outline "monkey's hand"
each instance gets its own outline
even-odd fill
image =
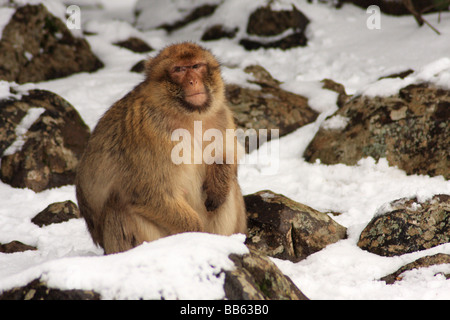
[[[222,197],[210,198],[209,195],[205,202],[205,206],[208,212],[212,212],[219,208],[225,201],[226,197]]]
[[[212,164],[208,166],[206,179],[204,183],[203,188],[207,196],[207,198],[205,202],[205,206],[208,212],[212,212],[219,208],[225,201],[227,199],[230,188],[231,183],[231,179],[233,179],[233,169],[231,165],[225,164]]]

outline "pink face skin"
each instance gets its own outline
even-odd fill
[[[207,91],[205,87],[203,79],[207,69],[206,63],[198,62],[188,62],[178,65],[174,66],[171,71],[171,77],[176,83],[180,84],[184,91],[185,95],[185,100],[192,105],[199,107],[204,105],[208,101]]]

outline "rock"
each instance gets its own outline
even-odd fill
[[[250,15],[247,26],[247,33],[252,37],[243,39],[239,42],[246,50],[252,50],[262,48],[279,48],[284,50],[300,46],[306,46],[307,40],[305,33],[306,28],[309,22],[308,18],[292,4],[292,10],[275,10],[271,8],[271,3],[266,6],[259,8]]]
[[[380,77],[378,80],[393,78],[398,78],[403,79],[412,74],[413,72],[414,74],[414,70],[410,69],[407,69],[407,70],[400,72],[384,76]]]
[[[9,253],[22,252],[32,250],[37,250],[37,248],[35,247],[24,244],[22,242],[16,241],[12,241],[12,242],[5,244],[0,244],[0,253]]]
[[[78,208],[76,204],[69,200],[68,201],[60,202],[51,204],[45,209],[35,216],[31,221],[35,224],[41,227],[55,223],[60,223],[65,222],[71,219],[75,219],[80,217],[80,213]]]
[[[318,159],[325,164],[332,164],[343,163],[349,165],[355,165],[361,158],[370,157],[375,159],[386,158],[390,166],[396,166],[410,174],[421,174],[433,176],[443,175],[448,180],[450,172],[450,90],[439,89],[426,84],[408,86],[400,90],[398,94],[388,97],[368,97],[362,96],[356,97],[343,105],[332,117],[340,117],[347,120],[344,126],[333,128],[327,128],[322,126],[305,151],[304,156],[307,161],[314,162]]]
[[[15,115],[13,120],[3,118],[4,114],[0,113],[1,118],[0,122],[8,123],[8,133],[20,121],[31,108],[41,108],[46,109],[31,126],[23,137],[25,141],[21,149],[12,154],[2,157],[0,176],[2,181],[18,188],[29,188],[37,192],[50,188],[73,184],[77,165],[87,143],[90,134],[89,130],[75,109],[66,101],[54,93],[42,90],[31,90],[19,100],[13,99],[0,102],[2,109],[8,110],[7,114]],[[0,133],[0,137],[9,136],[5,133]],[[14,139],[8,138],[5,146]]]
[[[446,243],[450,242],[450,195],[445,195],[437,195],[424,202],[420,202],[416,199],[409,199],[405,198],[394,201],[387,206],[388,212],[384,213],[382,212],[374,218],[361,233],[358,243],[359,247],[370,252],[383,256],[395,256],[426,249]]]
[[[130,37],[128,39],[114,43],[114,45],[125,48],[134,52],[139,53],[144,53],[152,51],[154,49],[143,40],[135,37]]]
[[[446,254],[440,253],[432,256],[427,256],[419,259],[402,267],[395,272],[380,279],[381,281],[385,281],[387,285],[388,284],[393,284],[398,281],[401,281],[403,277],[402,276],[403,273],[410,270],[429,267],[435,265],[446,264],[450,264],[450,254]],[[450,278],[450,274],[445,274],[445,276],[448,280]]]
[[[324,79],[320,82],[324,83],[322,88],[330,90],[335,92],[338,93],[338,98],[336,103],[339,108],[341,107],[350,100],[351,96],[346,94],[345,87],[341,84],[336,82],[330,79]]]
[[[225,298],[229,300],[309,300],[295,285],[290,279],[282,273],[270,259],[250,249],[250,254],[242,256],[235,255],[231,255],[230,258],[235,264],[237,268],[232,271],[226,271],[224,287],[225,293]]]
[[[20,83],[43,81],[67,76],[79,72],[93,72],[103,67],[103,63],[91,52],[90,47],[86,40],[75,37],[61,20],[49,13],[43,4],[37,5],[26,5],[18,8],[8,24],[4,27],[0,42],[0,80],[13,81]]]
[[[280,137],[290,133],[303,126],[316,120],[318,113],[309,107],[307,98],[284,90],[278,87],[279,82],[273,78],[265,69],[260,66],[249,66],[244,70],[248,73],[252,73],[254,77],[253,83],[258,85],[261,89],[257,90],[239,86],[234,84],[230,84],[226,86],[226,96],[230,107],[234,114],[237,127],[245,131],[253,128],[261,139],[262,130],[267,129],[267,140],[271,139],[270,133],[272,129],[278,129]],[[251,151],[247,141],[245,142],[246,150]]]
[[[145,70],[146,60],[141,60],[137,62],[130,70],[132,72],[140,73],[144,73]]]
[[[346,238],[346,228],[340,225],[333,220],[326,214],[313,209],[307,206],[270,191],[261,191],[254,194],[248,195],[244,197],[248,218],[248,237],[246,243],[248,247],[269,256],[292,261],[297,262],[335,242],[340,240]]]
[[[42,282],[38,279],[31,282],[25,286],[16,288],[0,293],[0,300],[100,300],[100,295],[92,291],[78,290],[62,290],[53,288],[49,288],[45,282]]]
[[[203,35],[201,39],[203,41],[211,41],[220,39],[225,38],[233,39],[236,35],[239,29],[237,27],[235,28],[230,29],[223,26],[224,25],[216,24],[218,25],[214,25],[206,30]]]

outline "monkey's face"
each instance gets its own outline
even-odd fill
[[[154,84],[158,84],[159,92],[165,93],[165,97],[164,101],[170,101],[170,106],[174,103],[190,113],[196,111],[201,112],[207,110],[218,97],[223,94],[224,88],[222,79],[220,73],[220,65],[211,53],[207,50],[193,43],[183,43],[170,46],[164,49],[153,59],[151,59],[147,65],[147,71],[148,81]]]
[[[180,59],[171,65],[169,70],[171,81],[179,87],[180,91],[179,99],[183,106],[187,107],[189,109],[201,111],[209,107],[211,94],[206,81],[208,70],[208,66],[206,61],[198,59],[188,60],[182,60]]]

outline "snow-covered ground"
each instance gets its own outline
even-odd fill
[[[450,89],[450,13],[441,13],[441,23],[437,24],[437,14],[428,15],[427,19],[442,32],[440,36],[426,26],[419,28],[412,17],[381,16],[381,29],[369,30],[365,24],[369,16],[365,10],[348,4],[338,11],[326,5],[309,4],[304,0],[277,0],[281,9],[292,2],[312,21],[307,29],[308,46],[285,51],[272,49],[247,52],[233,39],[202,43],[222,61],[225,81],[243,83],[248,76],[241,71],[245,66],[257,63],[266,68],[274,77],[283,82],[283,88],[309,97],[310,106],[322,113],[316,121],[280,139],[278,171],[269,175],[265,165],[242,164],[239,173],[241,186],[245,195],[268,188],[319,210],[343,213],[333,219],[348,228],[348,239],[340,241],[298,263],[273,259],[310,299],[450,299],[450,281],[441,276],[434,276],[435,270],[450,274],[450,265],[409,272],[402,281],[390,286],[378,279],[421,257],[437,253],[450,253],[450,243],[427,250],[395,257],[381,257],[362,250],[356,245],[361,232],[380,207],[395,199],[416,196],[422,200],[439,193],[450,194],[450,182],[441,177],[409,176],[397,168],[389,167],[386,160],[363,159],[356,166],[312,164],[304,161],[302,153],[324,120],[336,110],[336,93],[321,88],[320,79],[329,78],[344,85],[349,94],[388,95],[413,82],[430,81]],[[38,250],[11,254],[0,254],[0,291],[15,286],[23,285],[38,277],[52,285],[65,289],[93,289],[107,298],[164,298],[213,299],[223,297],[223,277],[215,277],[221,269],[229,269],[233,265],[227,258],[229,253],[246,253],[243,236],[224,237],[202,234],[182,234],[147,244],[125,253],[102,257],[102,251],[93,244],[82,219],[39,228],[29,220],[51,203],[67,200],[75,201],[74,186],[68,186],[36,193],[0,183],[0,244],[18,240],[29,245],[37,246]],[[162,30],[139,31],[132,26],[134,1],[104,0],[104,9],[93,8],[81,10],[82,28],[97,34],[86,37],[94,52],[106,64],[104,68],[93,74],[84,73],[57,80],[19,86],[0,81],[0,94],[6,96],[10,85],[22,90],[34,88],[46,89],[59,94],[74,106],[91,129],[107,108],[141,81],[143,76],[129,71],[134,64],[146,57],[115,46],[111,43],[126,39],[131,35],[143,38],[157,50],[173,42],[189,40],[198,41],[205,27],[219,22],[245,29],[245,18],[261,1],[228,0],[213,16],[193,23],[169,36]],[[414,74],[404,79],[389,79],[377,81],[379,77],[413,68]],[[62,12],[57,0],[47,0],[56,12]],[[159,19],[167,13],[155,11],[154,15]],[[257,151],[248,157],[259,157]],[[267,147],[278,147],[274,142]]]

